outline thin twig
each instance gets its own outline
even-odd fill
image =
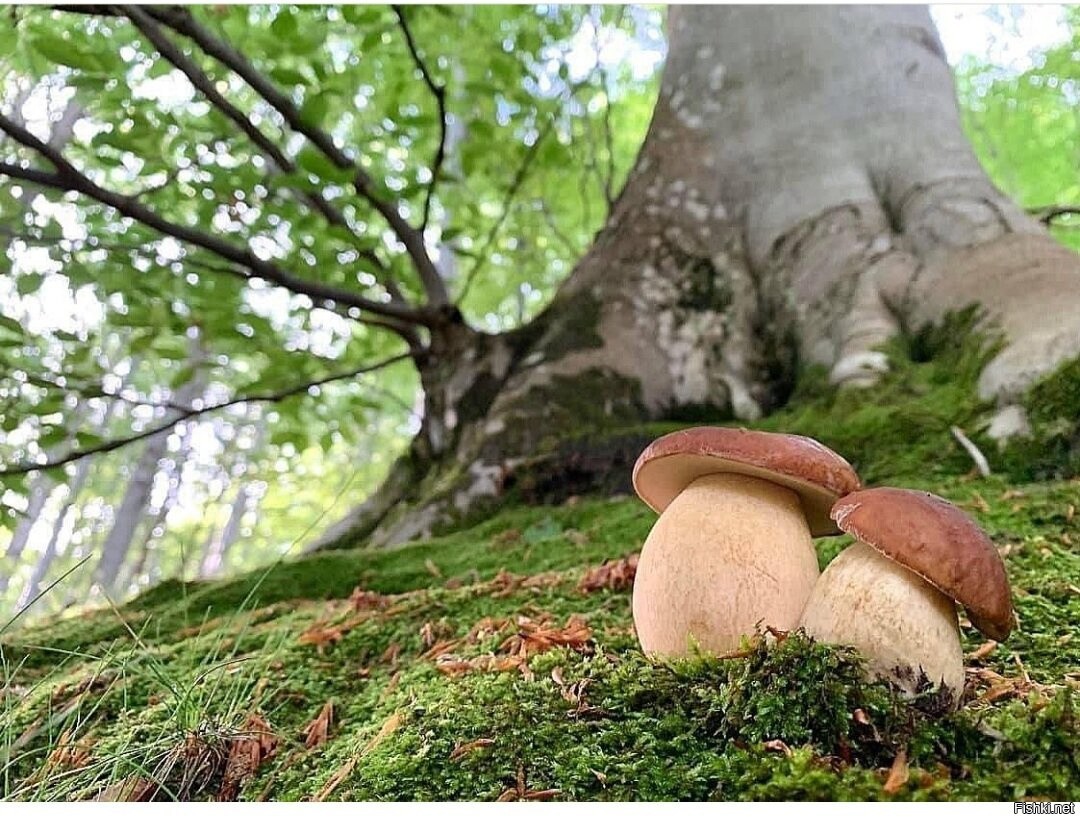
[[[976,469],[981,477],[985,478],[991,476],[991,470],[987,459],[974,443],[969,439],[961,428],[955,425],[950,428],[951,433],[956,440],[971,458],[975,465]]]
[[[426,64],[420,56],[414,39],[401,6],[393,4],[392,8],[396,16],[412,59],[421,73],[424,82],[436,101],[440,130],[438,144],[432,167],[432,179],[426,192],[420,228],[422,233],[429,224],[431,204],[446,156],[447,136],[447,127],[446,90],[445,85],[435,81]]]
[[[192,408],[170,401],[155,401],[137,396],[125,395],[121,392],[110,391],[101,386],[90,388],[85,386],[62,383],[39,374],[33,374],[27,373],[26,382],[45,390],[57,390],[73,393],[85,399],[113,399],[134,406],[146,406],[155,408],[185,412]]]
[[[1028,213],[1035,217],[1045,225],[1050,225],[1058,218],[1062,216],[1076,216],[1080,215],[1080,205],[1052,205],[1039,208],[1028,209]]]
[[[534,142],[528,149],[508,188],[504,197],[500,214],[496,221],[491,227],[466,278],[465,283],[457,298],[459,304],[463,303],[474,281],[483,267],[489,260],[491,250],[505,221],[508,217],[514,200],[523,183],[543,141],[553,129],[555,119],[551,118],[545,125]]]
[[[390,357],[374,364],[297,385],[275,392],[240,396],[229,400],[200,408],[188,408],[171,419],[132,435],[112,440],[93,447],[74,450],[63,456],[35,463],[23,463],[8,467],[0,467],[0,476],[19,475],[65,465],[92,455],[111,452],[132,443],[151,437],[175,427],[178,423],[239,404],[250,403],[273,403],[304,393],[313,388],[378,370],[411,358],[412,351]]]

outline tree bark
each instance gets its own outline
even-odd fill
[[[95,582],[107,593],[113,591],[137,529],[144,516],[150,497],[159,462],[166,453],[170,431],[163,431],[148,439],[142,452],[132,469],[131,476],[120,503],[116,509],[113,524],[102,546],[101,556],[94,573]],[[176,391],[174,400],[180,407],[187,407],[203,390],[203,377],[199,368],[203,355],[196,342],[192,342],[192,359],[196,368],[193,376]]]
[[[39,520],[49,498],[57,485],[45,475],[37,475],[33,481],[25,515],[19,522],[4,554],[6,569],[0,572],[0,596],[7,591],[11,578],[18,566],[19,561],[34,529],[39,524]]]
[[[60,551],[62,536],[66,540],[70,533],[68,522],[69,513],[76,502],[88,476],[89,464],[88,460],[83,460],[77,465],[73,476],[65,489],[66,496],[57,514],[49,540],[20,596],[17,606],[17,611],[31,605],[40,593],[42,585]]]
[[[827,366],[834,383],[866,387],[889,367],[880,343],[978,302],[1008,343],[981,375],[979,395],[1001,408],[990,432],[1006,436],[1023,430],[1019,401],[1034,381],[1080,353],[1080,258],[1052,241],[1044,227],[992,186],[963,133],[950,70],[927,8],[899,6],[768,7],[696,6],[669,10],[669,54],[653,119],[634,167],[602,231],[541,316],[513,333],[493,337],[473,331],[452,316],[434,329],[431,354],[419,363],[426,402],[423,430],[380,491],[312,546],[351,544],[363,536],[376,546],[424,536],[500,494],[523,466],[570,434],[707,410],[712,418],[755,419],[784,403],[802,366]]]
[[[183,483],[183,471],[190,453],[194,425],[185,423],[179,447],[171,461],[166,463],[164,470],[168,486],[166,494],[157,510],[150,512],[145,516],[147,520],[137,555],[126,573],[123,583],[125,587],[144,586],[145,582],[140,582],[140,576],[147,567],[151,552],[157,547],[166,532],[168,515],[178,502],[180,490]]]

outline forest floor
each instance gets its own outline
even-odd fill
[[[856,655],[793,636],[750,643],[740,657],[654,664],[639,654],[629,606],[636,553],[656,517],[634,497],[572,497],[553,507],[511,501],[482,521],[427,541],[378,552],[361,548],[309,555],[224,581],[162,584],[123,606],[11,628],[0,637],[0,796],[12,799],[538,800],[610,799],[1075,799],[1080,778],[1080,731],[1076,711],[1080,666],[1080,458],[1080,371],[1066,368],[1034,392],[1031,403],[1036,438],[1001,452],[978,434],[988,410],[973,399],[973,378],[984,356],[946,336],[894,353],[897,369],[874,391],[836,393],[811,378],[787,408],[759,426],[815,435],[850,459],[868,482],[931,489],[967,509],[992,536],[1007,565],[1021,627],[1001,646],[984,640],[962,619],[968,682],[959,711],[943,715],[930,698],[906,702],[882,684],[863,684]],[[995,474],[982,479],[949,431],[961,426],[987,454]],[[849,542],[845,537],[818,541],[822,566]]]

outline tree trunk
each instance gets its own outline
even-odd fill
[[[68,519],[70,511],[77,500],[87,479],[90,464],[88,459],[83,459],[77,464],[74,475],[65,489],[66,495],[63,503],[57,513],[50,538],[31,575],[20,596],[17,606],[18,611],[30,605],[40,593],[42,585],[60,551],[62,536],[66,541],[70,534],[70,529]]]
[[[17,568],[20,559],[33,531],[39,524],[39,520],[49,498],[57,485],[49,478],[42,474],[35,477],[32,484],[26,512],[19,522],[5,552],[5,568],[0,571],[0,596],[8,589],[11,576]]]
[[[183,482],[183,473],[190,451],[194,428],[193,424],[184,424],[179,447],[173,458],[165,464],[163,470],[168,486],[165,496],[157,509],[147,514],[139,549],[124,578],[123,587],[134,587],[146,586],[145,582],[140,582],[140,576],[147,567],[149,556],[164,536],[167,528],[167,518],[169,513],[176,505]]]
[[[420,364],[426,415],[420,436],[380,491],[313,545],[353,544],[359,536],[381,545],[425,535],[500,493],[537,454],[570,434],[707,410],[711,416],[753,419],[785,402],[801,366],[825,365],[835,383],[868,386],[889,366],[880,343],[979,302],[1009,341],[981,376],[979,394],[1002,408],[990,431],[1005,436],[1023,429],[1018,402],[1032,382],[1080,352],[1080,260],[990,184],[962,131],[951,75],[927,9],[901,6],[768,7],[696,6],[669,10],[669,52],[658,101],[644,145],[603,230],[542,315],[519,331],[495,337],[471,331],[453,317],[434,331],[431,355]]]
[[[199,578],[210,578],[219,573],[224,566],[230,549],[240,536],[244,516],[258,504],[261,497],[260,484],[250,476],[254,466],[249,463],[249,456],[258,456],[266,432],[266,419],[262,414],[254,416],[254,434],[251,446],[247,452],[238,451],[228,472],[233,475],[232,481],[237,487],[226,522],[220,530],[214,530],[207,545],[199,571]]]
[[[95,581],[107,593],[113,591],[137,529],[144,517],[158,470],[158,464],[166,452],[170,431],[164,431],[148,438],[139,458],[133,466],[130,479],[115,514],[113,524],[103,544],[100,558],[95,571]],[[189,406],[193,400],[201,394],[204,386],[199,366],[203,356],[197,342],[193,342],[192,360],[195,365],[194,375],[177,390],[173,399],[181,407]]]

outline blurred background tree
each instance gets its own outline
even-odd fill
[[[166,576],[205,577],[264,563],[306,542],[379,486],[428,416],[413,356],[437,335],[440,312],[455,304],[471,327],[492,335],[524,328],[543,310],[607,218],[646,134],[665,52],[662,11],[653,7],[525,6],[521,7],[84,7],[75,11],[11,7],[0,12],[0,107],[8,136],[0,150],[0,292],[0,612],[24,607],[62,575],[65,583],[38,603],[41,612],[82,604],[106,594],[121,598]],[[1075,8],[1011,10],[967,9],[959,27],[937,14],[956,74],[965,128],[994,183],[1047,223],[1060,241],[1080,249],[1080,216],[1065,206],[1080,202],[1080,12]],[[39,159],[51,152],[71,164],[72,174]]]

